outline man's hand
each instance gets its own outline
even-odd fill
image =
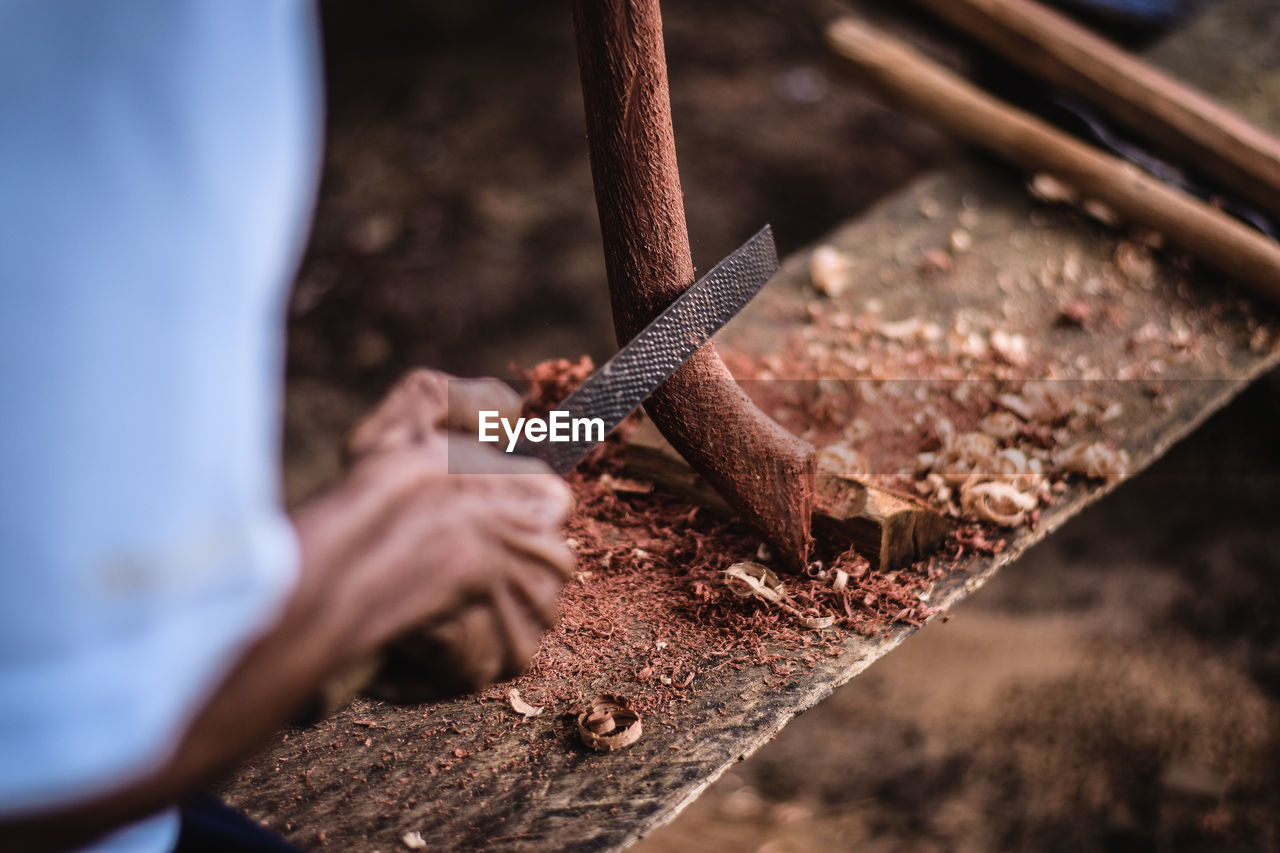
[[[541,633],[557,621],[555,599],[573,564],[560,529],[571,501],[565,483],[537,460],[510,456],[476,442],[477,411],[488,409],[517,416],[520,400],[506,385],[490,380],[457,380],[422,369],[409,374],[353,432],[347,444],[348,477],[339,487],[304,507],[295,516],[305,563],[338,561],[350,569],[318,567],[335,581],[328,593],[355,601],[350,651],[375,649],[394,639],[378,685],[382,693],[398,699],[432,698],[465,692],[521,672],[536,649]]]
[[[0,849],[44,850],[80,846],[111,827],[147,815],[225,769],[293,715],[322,684],[343,670],[354,671],[394,639],[392,659],[410,666],[404,677],[434,689],[435,695],[466,691],[521,671],[535,650],[541,633],[556,620],[555,599],[573,564],[560,527],[571,505],[568,487],[540,461],[503,454],[447,427],[469,427],[477,409],[496,409],[510,417],[519,400],[498,382],[464,382],[422,370],[408,376],[351,436],[348,475],[334,488],[306,504],[294,516],[302,554],[300,581],[279,619],[250,646],[198,713],[168,761],[146,776],[72,807],[0,822]],[[450,474],[449,459],[457,468],[478,473]]]

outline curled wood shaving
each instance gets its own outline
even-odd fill
[[[1122,241],[1116,247],[1114,254],[1114,260],[1117,267],[1124,276],[1131,281],[1139,283],[1150,280],[1154,275],[1157,266],[1152,256],[1146,248],[1129,241]]]
[[[732,564],[724,571],[725,583],[734,594],[740,597],[755,597],[771,603],[780,603],[786,596],[785,588],[775,573],[760,563],[746,561]]]
[[[792,614],[803,627],[820,630],[832,627],[836,618],[832,615],[811,616],[803,613],[788,602],[786,589],[775,573],[761,564],[747,561],[732,564],[724,571],[724,579],[731,592],[740,597],[754,597],[767,603],[776,605]]]
[[[652,492],[654,487],[653,483],[614,476],[606,472],[600,476],[599,481],[601,486],[617,494],[647,494]]]
[[[837,297],[846,290],[851,283],[851,263],[849,257],[832,246],[824,245],[815,249],[810,258],[810,277],[816,289],[830,297]]]
[[[798,621],[806,628],[817,630],[821,630],[829,628],[835,623],[835,615],[825,615],[818,617],[805,616],[797,613]]]
[[[1033,178],[1028,187],[1029,192],[1035,197],[1045,202],[1054,203],[1071,204],[1076,202],[1079,196],[1076,190],[1053,176],[1046,173],[1037,173]]]
[[[1011,483],[994,481],[988,481],[971,484],[962,489],[961,498],[962,508],[965,513],[975,518],[1008,527],[1016,526],[1025,520],[1026,513],[1035,508],[1038,502],[1034,496],[1022,492]]]
[[[1024,427],[1024,422],[1011,411],[993,411],[979,421],[979,428],[983,433],[1001,441],[1009,441],[1020,435]]]
[[[1001,330],[994,330],[990,336],[990,343],[992,348],[998,356],[1010,365],[1019,366],[1025,365],[1029,358],[1028,342],[1024,335],[1007,333]]]
[[[937,475],[937,480],[930,481],[926,476],[926,482],[939,482],[933,492],[937,492],[945,485],[962,486],[977,476],[992,473],[998,448],[996,440],[988,434],[977,432],[968,432],[955,435],[939,430],[944,446],[938,453],[920,453],[917,458],[918,469],[923,473]]]
[[[849,579],[849,574],[839,568],[834,571],[834,576],[832,584],[832,589],[841,590],[847,587]]]
[[[419,850],[427,848],[427,844],[420,832],[416,831],[408,832],[401,836],[401,841],[404,846],[411,850]]]
[[[542,707],[533,706],[522,699],[518,688],[513,687],[508,692],[508,698],[513,710],[526,718],[534,717],[542,714],[544,710]]]
[[[966,432],[958,435],[952,440],[950,449],[962,458],[975,462],[989,461],[997,451],[997,444],[993,438],[983,433],[977,432]]]
[[[640,715],[630,707],[629,701],[623,696],[612,694],[598,694],[591,702],[588,708],[580,712],[577,718],[577,727],[581,738],[586,745],[597,751],[611,751],[624,748],[637,742],[643,733]]]
[[[926,342],[936,342],[943,337],[942,328],[935,323],[927,322],[915,317],[891,322],[879,322],[872,330],[887,339],[894,341],[905,341],[912,340]]]
[[[1073,402],[1069,395],[1045,382],[1025,382],[1018,394],[1002,394],[996,400],[1003,406],[1025,420],[1048,424],[1058,423],[1073,411]]]
[[[1113,482],[1124,478],[1130,467],[1130,458],[1125,450],[1112,448],[1100,442],[1080,442],[1060,452],[1056,458],[1057,464],[1064,470],[1082,474],[1088,477]]]
[[[1082,199],[1076,189],[1045,173],[1037,173],[1028,186],[1028,191],[1034,197],[1047,203],[1077,206],[1086,214],[1104,224],[1113,227],[1119,225],[1121,220],[1118,214],[1108,205],[1096,199]]]
[[[981,423],[982,431],[954,434],[948,422],[942,422],[936,430],[943,445],[938,452],[918,454],[917,469],[922,476],[915,484],[916,492],[943,504],[952,516],[1012,526],[1022,523],[1042,498],[1048,500],[1052,492],[1040,459],[1018,446],[1000,447],[1001,441],[1014,441],[1023,434],[1024,423],[1009,411],[998,411],[989,414]],[[959,506],[952,502],[957,495]]]
[[[1019,477],[1036,474],[1038,470],[1033,470],[1033,466],[1037,467],[1038,460],[1029,460],[1025,453],[1016,448],[1006,448],[999,451],[996,455],[993,468],[995,474],[1002,477]]]
[[[870,473],[870,467],[866,457],[845,442],[837,442],[821,449],[817,455],[817,463],[820,468],[842,477],[849,478],[864,477]]]
[[[1115,227],[1121,225],[1122,219],[1114,208],[1102,201],[1095,199],[1087,199],[1082,203],[1081,208],[1087,215],[1101,223],[1110,227]]]

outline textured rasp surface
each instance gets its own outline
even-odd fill
[[[705,274],[556,408],[574,418],[600,418],[604,423],[604,434],[611,432],[754,297],[779,268],[771,226],[767,226]],[[594,440],[532,443],[522,439],[516,451],[542,459],[559,473],[568,473],[598,441]]]

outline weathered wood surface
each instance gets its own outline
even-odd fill
[[[902,642],[915,630],[902,624],[880,637],[849,637],[843,654],[782,679],[766,667],[699,679],[667,720],[645,720],[645,737],[628,751],[592,754],[580,745],[562,707],[522,723],[504,702],[468,700],[401,709],[364,699],[313,728],[282,733],[274,746],[241,768],[227,784],[226,797],[306,849],[398,850],[404,833],[417,830],[434,850],[611,850],[623,847],[672,818],[732,763],[756,750],[788,722]],[[1111,378],[1132,361],[1122,329],[1099,331],[1060,328],[1053,322],[1064,292],[1040,287],[1043,275],[1060,275],[1065,257],[1075,258],[1082,287],[1113,265],[1116,239],[1101,228],[1068,214],[1039,212],[1009,174],[965,165],[920,181],[860,221],[839,229],[830,239],[855,258],[857,287],[821,310],[858,308],[877,298],[885,318],[926,317],[945,324],[958,310],[999,317],[1052,355],[1062,374]],[[1199,275],[1186,282],[1163,266],[1151,282],[1128,290],[1083,294],[1095,304],[1114,302],[1113,320],[1127,329],[1192,330],[1192,341],[1178,358],[1152,365],[1136,379],[1110,386],[1125,398],[1125,415],[1112,431],[1133,456],[1132,474],[1148,464],[1255,378],[1280,362],[1280,320],[1269,309],[1252,303],[1212,275]],[[1223,92],[1262,125],[1278,129],[1280,10],[1266,0],[1228,2],[1155,56],[1211,91]],[[803,253],[788,260],[780,277],[721,339],[722,350],[751,365],[801,332],[814,294]],[[997,557],[972,557],[933,589],[931,603],[947,608],[981,586],[991,575],[1112,488],[1076,486]],[[921,270],[920,258],[946,243],[957,226],[973,234],[973,250],[956,256],[949,272]],[[627,690],[625,678],[604,671],[586,690]],[[1232,48],[1206,60],[1203,48],[1230,32]],[[1271,50],[1235,49],[1236,40],[1270,43]],[[1161,384],[1160,405],[1152,407],[1149,389]],[[648,631],[643,612],[629,630]],[[1248,66],[1221,69],[1248,56]]]

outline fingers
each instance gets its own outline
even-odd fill
[[[327,587],[329,593],[350,602],[359,648],[377,648],[408,631],[440,650],[432,656],[400,654],[420,676],[452,690],[451,672],[460,684],[476,687],[522,671],[537,648],[542,632],[558,620],[556,598],[573,567],[573,555],[563,537],[563,524],[573,504],[569,486],[540,461],[505,454],[474,442],[450,441],[495,474],[450,474],[442,465],[446,432],[433,427],[421,436],[412,431],[423,426],[429,405],[416,408],[409,398],[420,393],[429,397],[440,376],[417,374],[415,390],[400,394],[401,387],[368,419],[379,426],[355,433],[355,446],[367,452],[314,513],[301,514],[307,528],[340,528],[346,531],[328,555],[344,568]]]
[[[572,493],[565,481],[552,473],[541,476],[519,476],[490,481],[486,485],[502,490],[505,499],[494,508],[503,512],[503,518],[521,529],[530,530],[558,530],[567,518],[573,503]]]
[[[509,651],[505,634],[498,629],[493,611],[487,605],[475,604],[464,609],[448,621],[432,627],[431,631],[446,650],[447,664],[456,674],[457,679],[472,690],[479,689],[497,681],[503,676],[508,664]]]
[[[537,650],[543,633],[543,625],[533,618],[531,611],[520,602],[505,585],[493,589],[492,602],[497,626],[506,640],[507,650],[504,673],[505,677],[513,677],[523,672]]]
[[[490,412],[497,417],[513,421],[520,416],[521,400],[514,390],[497,379],[459,379],[438,371],[418,369],[403,376],[374,410],[357,424],[345,442],[344,458],[348,463],[371,454],[420,445],[434,433],[449,429],[474,441],[478,438],[481,412]]]
[[[502,474],[521,475],[542,475],[555,476],[550,467],[544,462],[535,458],[514,453],[508,453],[491,444],[485,445],[477,443],[475,434],[465,434],[457,432],[446,433],[448,448],[448,471],[454,474],[465,475],[475,474],[488,475]]]
[[[537,531],[507,528],[502,533],[503,542],[514,560],[531,567],[535,566],[562,584],[572,576],[575,562],[573,553],[558,530],[550,531]]]
[[[448,408],[445,425],[449,429],[476,438],[480,427],[480,412],[487,411],[513,422],[520,417],[522,406],[521,398],[516,392],[500,380],[488,378],[475,379],[452,379],[448,384]]]
[[[538,620],[542,628],[553,628],[559,621],[558,595],[563,586],[562,579],[544,573],[515,576],[511,582],[512,590],[519,600]]]
[[[417,369],[402,377],[374,410],[357,424],[345,441],[344,458],[350,462],[373,453],[418,445],[439,428],[444,422],[448,408],[448,389],[450,377],[446,374],[426,369]]]

